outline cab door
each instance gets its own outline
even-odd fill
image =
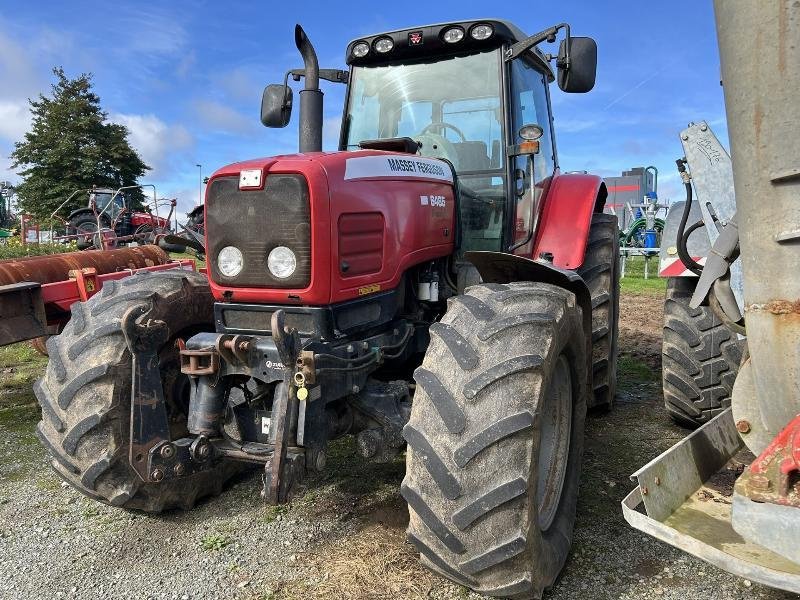
[[[521,128],[526,125],[539,125],[543,134],[538,140],[538,151],[534,154],[517,154],[509,159],[512,163],[512,182],[511,191],[515,208],[511,236],[513,253],[524,256],[531,256],[538,221],[542,208],[541,204],[556,169],[556,160],[547,76],[524,56],[510,63],[510,95],[511,123],[510,134],[511,148],[517,147],[524,141],[519,134]]]

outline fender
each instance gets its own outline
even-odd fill
[[[71,221],[74,218],[82,214],[86,213],[94,215],[93,211],[89,208],[84,207],[84,208],[77,209],[71,212],[67,217],[67,221]]]
[[[532,281],[546,283],[563,288],[573,293],[582,311],[583,327],[586,341],[587,373],[589,373],[589,389],[593,389],[591,379],[592,369],[592,305],[590,291],[581,276],[575,271],[558,268],[549,263],[506,253],[487,251],[471,251],[465,253],[465,258],[476,267],[484,283],[509,283],[519,281]]]
[[[553,265],[562,269],[577,269],[583,262],[587,242],[593,213],[602,211],[608,194],[605,184],[599,176],[583,174],[567,174],[556,176],[552,182],[543,207],[541,220],[537,229],[533,256],[538,257],[547,252],[553,255]]]

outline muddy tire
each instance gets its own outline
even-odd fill
[[[415,372],[416,388],[410,420],[403,433],[408,443],[407,470],[401,491],[409,506],[410,520],[407,538],[419,551],[425,566],[484,595],[518,598],[537,597],[554,582],[565,563],[570,546],[576,507],[588,388],[582,312],[572,293],[544,283],[478,284],[452,300],[442,321],[431,326],[431,342],[421,367]]]
[[[589,401],[589,407],[612,408],[616,388],[616,371],[618,347],[619,287],[619,233],[617,216],[608,214],[598,213],[593,216],[583,264],[578,270],[590,291],[592,302],[593,393]]]
[[[708,421],[730,405],[733,386],[741,360],[744,342],[722,324],[709,307],[689,308],[689,302],[696,286],[696,278],[670,278],[667,283],[664,311],[665,324],[663,332],[662,355],[663,392],[667,413],[678,423],[685,426],[696,427]]]
[[[65,481],[89,497],[114,506],[156,512],[175,507],[188,509],[202,496],[218,493],[227,479],[240,469],[236,463],[221,462],[213,469],[188,477],[159,484],[142,482],[128,462],[132,360],[121,329],[121,317],[132,307],[153,305],[149,317],[167,322],[171,336],[160,353],[160,367],[173,439],[186,435],[186,414],[188,402],[188,381],[179,373],[179,359],[173,343],[176,337],[187,337],[199,331],[212,329],[213,301],[205,277],[198,273],[182,271],[166,271],[157,273],[141,273],[121,280],[106,282],[101,291],[87,302],[73,304],[71,318],[60,335],[51,337],[47,343],[50,358],[44,377],[36,382],[34,390],[42,410],[42,419],[37,428],[37,435],[52,456],[52,466]]]

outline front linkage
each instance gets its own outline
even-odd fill
[[[134,308],[123,317],[123,329],[133,360],[130,463],[144,482],[156,482],[183,477],[211,468],[217,461],[226,459],[264,464],[262,497],[272,505],[288,501],[307,470],[323,470],[327,441],[349,433],[357,434],[358,449],[364,457],[385,460],[398,453],[403,444],[401,431],[410,413],[410,394],[406,381],[384,383],[371,380],[369,375],[388,361],[402,361],[427,343],[426,329],[401,319],[382,332],[362,339],[338,341],[334,344],[320,339],[301,339],[296,329],[287,326],[285,312],[279,309],[271,315],[271,335],[197,334],[185,342],[177,340],[181,358],[181,372],[190,378],[191,391],[188,409],[188,436],[172,441],[158,364],[158,351],[166,341],[167,330],[164,322],[147,319],[147,308]],[[229,395],[234,386],[245,391],[245,401],[235,402]],[[247,382],[255,379],[258,385],[255,393],[247,391]],[[230,436],[229,425],[240,435]],[[254,408],[262,400],[265,410]]]

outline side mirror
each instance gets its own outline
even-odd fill
[[[287,86],[280,84],[267,85],[262,95],[261,110],[261,121],[264,126],[274,128],[284,128],[289,122],[292,109],[292,90]]]
[[[594,39],[587,37],[568,37],[560,42],[557,60],[558,72],[557,76],[559,89],[568,93],[584,93],[589,91],[594,87],[596,75],[597,59],[597,45]]]

